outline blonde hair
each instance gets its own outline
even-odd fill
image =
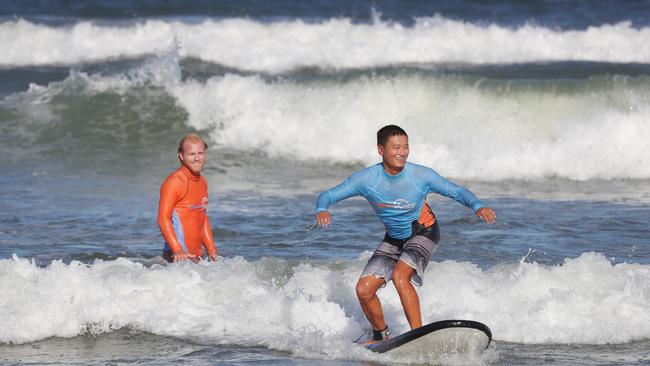
[[[183,151],[183,146],[186,141],[195,142],[199,142],[203,143],[205,150],[207,150],[209,146],[205,142],[198,134],[194,133],[188,133],[180,140],[178,148],[178,153],[184,152]]]

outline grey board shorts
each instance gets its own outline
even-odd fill
[[[373,276],[384,279],[387,283],[391,280],[393,270],[399,259],[404,262],[415,270],[415,274],[411,277],[411,283],[417,286],[421,286],[423,282],[423,274],[433,254],[437,248],[440,237],[439,229],[436,221],[432,226],[418,230],[415,235],[407,239],[395,239],[386,234],[383,240],[368,261],[360,277]]]

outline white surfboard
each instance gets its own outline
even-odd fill
[[[491,331],[487,325],[476,321],[468,320],[444,320],[425,325],[421,327],[407,332],[393,338],[370,344],[364,346],[374,352],[382,353],[391,351],[391,353],[399,352],[412,353],[425,352],[435,354],[481,354],[490,344],[492,337]]]

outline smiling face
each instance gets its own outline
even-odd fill
[[[182,164],[188,167],[193,174],[199,175],[205,163],[206,152],[205,145],[202,141],[192,140],[189,139],[183,142],[182,149],[178,154],[180,160]]]
[[[409,154],[408,136],[402,135],[393,135],[395,136],[390,136],[384,145],[377,145],[379,155],[381,155],[383,159],[384,170],[391,175],[397,175],[404,167]]]

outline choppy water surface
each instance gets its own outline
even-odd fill
[[[239,364],[348,365],[393,363],[530,365],[551,364],[650,364],[650,231],[646,222],[650,214],[650,54],[646,52],[650,34],[646,2],[629,2],[626,6],[573,2],[570,9],[557,2],[443,3],[427,5],[411,3],[321,2],[309,9],[282,2],[229,5],[177,2],[154,5],[96,1],[73,4],[51,1],[35,6],[20,2],[2,8],[0,20],[0,140],[0,288],[4,289],[0,302],[0,363],[5,364]],[[351,344],[367,326],[354,293],[354,284],[369,255],[383,236],[383,229],[365,201],[351,198],[332,207],[333,226],[326,231],[313,227],[315,197],[356,170],[378,161],[373,133],[386,123],[398,123],[410,133],[411,161],[431,166],[444,176],[467,186],[498,212],[496,225],[481,224],[469,210],[439,196],[428,197],[441,226],[442,240],[420,291],[424,321],[461,318],[480,320],[491,327],[495,341],[482,357],[416,356],[407,359],[369,353]],[[222,258],[216,263],[166,265],[159,256],[163,243],[155,222],[159,184],[177,165],[176,141],[188,131],[200,131],[211,143],[205,173],[210,185],[209,213]],[[380,292],[390,327],[396,334],[408,328],[392,285]]]

